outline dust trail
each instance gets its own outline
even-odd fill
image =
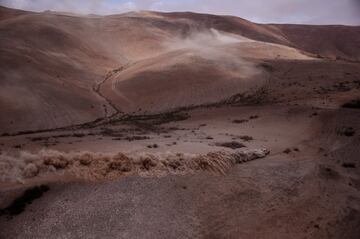
[[[194,30],[185,37],[178,37],[163,43],[165,47],[168,51],[187,50],[188,52],[187,56],[201,58],[215,63],[217,67],[223,68],[226,72],[231,73],[234,77],[243,78],[248,78],[261,73],[255,65],[241,57],[241,52],[237,46],[242,43],[247,42],[253,41],[241,36],[229,33],[221,32],[212,28],[207,30]]]
[[[136,175],[152,177],[163,176],[170,174],[185,174],[194,173],[197,171],[210,171],[218,174],[222,174],[233,165],[264,157],[270,152],[266,149],[241,149],[231,152],[220,151],[212,152],[202,155],[177,153],[171,152],[151,154],[143,153],[128,155],[120,152],[115,154],[107,154],[87,152],[74,152],[66,153],[50,150],[42,150],[36,153],[20,152],[14,155],[4,154],[0,156],[0,181],[5,182],[25,182],[24,180],[40,176],[45,176],[51,174],[62,174],[66,173],[81,179],[92,181],[96,180],[113,179],[123,176],[130,175]]]

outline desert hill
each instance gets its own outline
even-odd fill
[[[158,14],[171,19],[190,19],[208,28],[213,28],[227,32],[235,33],[255,40],[286,45],[306,52],[316,54],[325,57],[342,57],[346,59],[359,60],[360,52],[359,48],[360,30],[360,26],[343,26],[339,25],[329,26],[322,26],[278,24],[256,24],[238,17],[228,16],[217,16],[205,14],[187,13],[158,13]]]
[[[0,67],[0,112],[4,117],[0,117],[1,133],[11,133],[22,131],[49,129],[79,124],[110,116],[116,113],[154,113],[197,105],[204,105],[223,101],[235,95],[262,87],[271,74],[268,67],[262,67],[264,62],[270,59],[305,61],[317,61],[335,59],[356,61],[360,59],[360,49],[359,45],[360,27],[330,26],[267,25],[253,23],[237,17],[189,13],[136,12],[109,16],[80,16],[53,12],[35,13],[0,7],[0,59],[2,63]]]

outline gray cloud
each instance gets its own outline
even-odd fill
[[[217,14],[236,15],[256,22],[265,23],[273,22],[276,23],[293,23],[316,24],[337,24],[360,25],[360,0],[256,0],[220,0],[122,0],[64,0],[60,1],[52,0],[0,0],[0,4],[5,6],[22,9],[36,11],[52,10],[59,11],[65,11],[81,13],[111,14],[137,10],[179,11],[191,11]]]

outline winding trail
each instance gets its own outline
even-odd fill
[[[228,99],[231,99],[238,95],[235,95],[226,100],[223,100],[219,102],[178,108],[174,109],[164,112],[154,114],[144,115],[130,115],[123,112],[102,92],[102,87],[116,74],[126,69],[135,63],[127,63],[106,73],[102,81],[99,82],[92,88],[93,92],[106,102],[106,104],[103,104],[104,110],[104,115],[94,120],[82,123],[69,125],[68,126],[53,128],[37,130],[24,131],[20,131],[12,133],[7,133],[0,135],[0,137],[18,136],[23,135],[28,135],[42,133],[47,133],[51,132],[73,130],[88,129],[97,127],[101,125],[105,125],[117,121],[130,121],[134,120],[134,121],[160,118],[164,115],[166,119],[171,119],[173,114],[176,114],[182,112],[187,111],[198,108],[203,108],[216,107],[221,105],[232,104],[236,103]]]
[[[104,105],[104,119],[107,119],[112,118],[116,116],[121,113],[122,113],[120,109],[118,109],[116,105],[101,92],[101,87],[115,74],[125,69],[126,67],[126,65],[125,65],[113,70],[107,73],[102,81],[97,84],[96,85],[93,89],[94,93],[98,95],[100,98],[104,99],[114,112],[110,116],[106,105]]]

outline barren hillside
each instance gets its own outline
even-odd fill
[[[189,13],[137,12],[119,15],[105,16],[79,16],[54,12],[36,13],[14,10],[1,7],[0,35],[1,81],[0,107],[1,115],[0,124],[2,133],[49,129],[79,124],[110,116],[117,112],[126,112],[155,113],[161,111],[169,111],[179,108],[220,102],[232,96],[263,85],[269,74],[261,66],[262,61],[271,58],[291,60],[320,60],[311,57],[324,57],[359,60],[359,27],[331,26],[326,27],[279,25],[261,25],[249,22],[240,18]]]

